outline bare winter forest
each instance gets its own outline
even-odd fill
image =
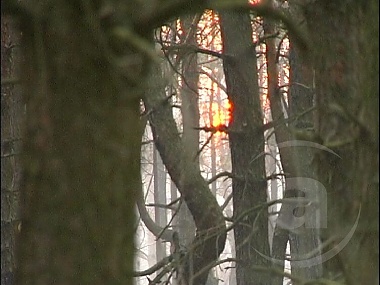
[[[3,0],[1,24],[1,285],[25,284],[50,285],[98,284],[143,285],[166,284],[171,285],[368,285],[379,284],[379,208],[379,111],[378,0],[344,0],[263,0],[259,1],[221,0],[129,0],[27,1]]]

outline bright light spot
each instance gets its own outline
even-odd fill
[[[247,2],[251,3],[250,4],[254,5],[259,3],[261,1],[259,0],[251,0]]]
[[[231,106],[230,102],[227,100],[225,100],[223,106],[221,107],[218,103],[214,102],[212,104],[212,121],[211,125],[214,127],[222,126],[223,125],[227,126],[229,123],[231,116],[230,112]]]

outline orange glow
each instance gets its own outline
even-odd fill
[[[252,0],[248,1],[249,3],[250,4],[255,5],[260,3],[262,1],[258,0]]]
[[[229,123],[231,118],[231,105],[229,101],[228,100],[224,100],[224,102],[223,106],[220,106],[217,102],[213,102],[211,108],[212,115],[212,119],[211,126],[216,128],[225,126],[224,127],[228,126]]]

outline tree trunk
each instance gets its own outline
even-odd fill
[[[120,35],[114,37],[110,36],[111,23],[94,21],[101,18],[99,7],[88,5],[84,2],[50,1],[40,2],[25,3],[25,9],[31,18],[23,18],[21,22],[24,63],[22,72],[27,109],[25,143],[22,218],[22,228],[18,251],[20,265],[17,277],[17,284],[132,284],[135,220],[134,215],[136,192],[139,188],[140,154],[141,137],[139,112],[142,89],[147,61],[142,52],[121,39]],[[125,17],[131,9],[121,2],[114,6],[117,15]],[[134,60],[124,62],[128,68],[116,66],[111,56],[123,56]],[[134,37],[144,40],[145,36],[135,32]]]
[[[15,242],[20,230],[20,187],[22,170],[20,157],[22,138],[22,134],[21,127],[24,114],[24,107],[21,96],[21,91],[19,87],[19,63],[20,59],[19,54],[19,39],[20,35],[16,28],[13,20],[8,16],[2,16],[1,19],[1,121],[1,285],[9,285],[13,284],[15,270],[17,265],[15,255]]]
[[[199,126],[198,90],[198,83],[199,79],[197,53],[191,53],[180,57],[182,70],[182,75],[181,79],[182,83],[180,96],[182,101],[181,106],[181,112],[183,120],[183,132],[182,139],[184,147],[193,158],[195,166],[199,169],[199,158],[197,155],[199,147],[199,131],[195,129]],[[182,245],[188,247],[192,242],[195,236],[195,226],[194,221],[188,208],[185,202],[181,204],[178,216],[178,225],[180,241]],[[199,16],[189,16],[181,17],[182,34],[181,39],[182,44],[187,44],[197,46],[196,36],[199,19]]]
[[[206,284],[208,273],[211,265],[215,262],[224,248],[226,237],[226,228],[223,213],[216,200],[209,189],[208,185],[201,175],[199,169],[199,165],[194,159],[193,153],[184,146],[173,117],[172,108],[162,88],[163,81],[161,77],[159,68],[156,66],[152,72],[155,73],[150,90],[144,98],[144,102],[149,114],[149,118],[156,146],[159,151],[163,161],[173,181],[176,185],[192,215],[196,226],[196,235],[187,253],[187,257],[185,266],[186,270],[185,279],[188,284]]]
[[[335,276],[340,273],[346,284],[378,284],[378,240],[379,236],[378,213],[379,182],[378,147],[379,85],[378,76],[379,72],[378,53],[378,0],[369,1],[315,1],[305,9],[306,17],[313,47],[318,47],[313,50],[313,61],[316,79],[316,101],[318,110],[317,125],[317,132],[326,146],[337,152],[340,157],[323,154],[318,155],[317,164],[321,181],[328,190],[328,226],[324,234],[324,239],[334,238],[333,248],[338,254],[325,265],[329,275]],[[351,229],[355,229],[355,221],[359,215],[357,229],[347,247],[337,246],[343,240]]]
[[[153,148],[153,161],[154,183],[154,203],[164,205],[167,203],[166,198],[166,174],[162,160],[156,148]],[[166,209],[161,207],[155,206],[155,223],[159,226],[164,228],[167,224],[167,216]],[[166,245],[159,238],[156,242],[156,261],[158,262],[163,259],[166,255]]]
[[[265,271],[255,271],[253,266],[268,266],[268,261],[259,255],[256,251],[269,256],[268,232],[268,211],[264,205],[261,211],[247,213],[251,208],[267,201],[264,153],[264,139],[263,132],[259,131],[263,124],[263,120],[258,85],[255,48],[252,42],[252,29],[249,14],[245,12],[221,11],[220,16],[221,33],[223,42],[223,61],[228,97],[232,105],[232,118],[228,128],[231,152],[233,179],[232,185],[233,189],[234,219],[245,217],[234,227],[236,250],[236,257],[238,261],[236,265],[236,276],[238,285],[246,285],[250,284],[259,285],[269,284],[268,276]]]
[[[284,198],[298,198],[305,196],[305,192],[311,189],[300,189],[305,186],[303,179],[316,179],[315,174],[312,170],[311,164],[315,150],[307,144],[306,139],[298,141],[294,131],[305,131],[313,126],[311,113],[306,111],[312,107],[312,78],[310,70],[301,63],[293,43],[291,43],[289,63],[290,63],[289,112],[288,117],[296,117],[295,121],[288,124],[283,123],[275,127],[276,139],[281,157],[282,168],[285,174],[285,181],[286,189]],[[275,266],[283,270],[288,239],[290,243],[291,257],[291,271],[293,275],[304,280],[313,280],[322,276],[321,261],[318,257],[318,252],[312,256],[318,261],[308,265],[310,257],[306,258],[319,247],[319,230],[315,227],[310,227],[304,222],[294,228],[288,224],[285,228],[283,222],[289,223],[300,218],[318,220],[316,212],[300,204],[283,203],[277,221],[274,234],[272,255]],[[266,39],[268,75],[268,95],[270,102],[272,116],[274,120],[282,120],[286,118],[282,105],[282,95],[279,89],[277,66],[277,49],[274,37]],[[264,33],[269,36],[275,34],[276,30],[274,22],[270,19],[264,18]],[[304,28],[298,11],[294,9],[291,14],[300,24]],[[283,276],[275,276],[272,284],[283,284]],[[292,189],[293,180],[298,179],[297,186],[301,188]],[[309,89],[305,90],[305,86],[309,85]],[[302,116],[301,114],[307,112]]]
[[[291,258],[297,261],[291,263],[291,270],[292,274],[305,280],[310,280],[317,279],[322,277],[322,259],[319,257],[322,252],[318,249],[321,245],[320,238],[320,229],[316,227],[308,228],[305,223],[295,231],[290,232],[290,246]],[[289,101],[289,116],[298,116],[302,113],[306,112],[313,107],[313,78],[311,70],[306,64],[302,62],[295,46],[291,44],[289,52],[290,76]],[[308,147],[299,147],[294,149],[295,154],[293,156],[297,171],[296,176],[317,179],[312,163],[315,152],[315,149]],[[291,126],[298,131],[303,131],[307,132],[309,129],[313,129],[313,113],[309,112],[295,121]],[[318,261],[308,266],[299,266],[301,261],[307,262],[311,257]],[[309,213],[318,225],[320,217],[318,216],[316,211],[312,212]],[[311,210],[302,206],[298,209],[304,209]],[[307,215],[304,211],[301,215]],[[312,253],[314,252],[312,256],[306,257]]]

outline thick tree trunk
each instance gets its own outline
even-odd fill
[[[220,11],[220,18],[221,32],[223,43],[223,61],[228,97],[232,105],[232,119],[229,126],[229,134],[232,164],[232,171],[234,176],[232,185],[233,191],[234,218],[240,218],[244,215],[243,219],[235,225],[234,231],[235,235],[236,253],[237,262],[236,267],[237,285],[255,284],[260,285],[269,284],[268,276],[265,271],[258,272],[254,270],[253,266],[268,266],[268,261],[259,255],[256,251],[269,256],[268,232],[268,212],[266,206],[260,211],[247,213],[251,208],[267,201],[264,153],[264,137],[262,131],[259,131],[263,124],[263,120],[258,85],[255,48],[252,42],[252,29],[249,14],[245,12],[232,12]]]
[[[334,276],[341,273],[347,284],[378,284],[378,240],[379,236],[378,213],[379,190],[378,139],[379,64],[378,59],[378,1],[319,1],[309,5],[305,9],[310,34],[314,49],[314,64],[316,79],[316,98],[318,113],[317,130],[323,141],[324,145],[336,151],[340,158],[321,154],[318,161],[320,180],[328,189],[328,226],[324,234],[325,239],[336,237],[332,247],[339,252],[330,262],[325,263],[328,273]],[[343,248],[337,246],[353,227],[360,213],[358,226],[349,244]]]
[[[132,284],[132,277],[134,250],[134,212],[136,192],[139,188],[140,150],[141,143],[139,109],[146,60],[142,54],[125,42],[115,49],[113,44],[107,44],[110,34],[107,25],[94,20],[101,18],[99,7],[84,5],[88,2],[47,1],[40,2],[26,3],[31,18],[22,20],[24,65],[22,76],[27,107],[26,129],[24,149],[24,165],[22,227],[18,251],[20,265],[17,277],[17,284]],[[126,69],[116,65],[111,56],[122,56],[134,58],[124,63],[130,66]],[[117,13],[128,13],[128,8],[121,4],[114,7]]]

